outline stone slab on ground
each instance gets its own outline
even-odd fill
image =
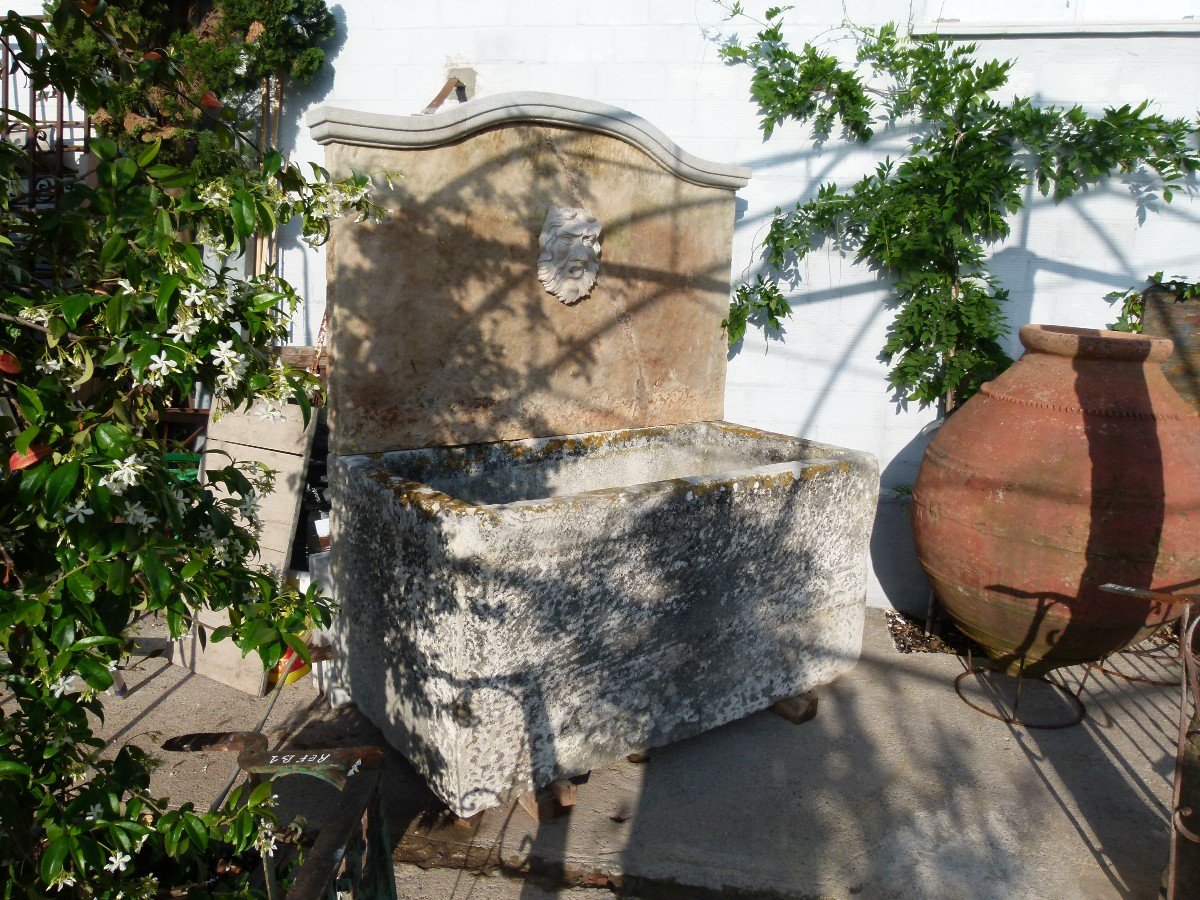
[[[706,898],[718,896],[912,898],[1052,898],[1062,900],[1154,897],[1165,860],[1177,690],[1136,685],[1097,673],[1083,691],[1091,714],[1081,726],[1057,732],[1019,731],[970,710],[954,694],[952,680],[963,668],[954,655],[896,653],[881,614],[869,610],[863,658],[855,670],[821,692],[818,717],[798,727],[767,711],[655,752],[647,764],[618,763],[593,772],[570,815],[537,826],[514,804],[464,824],[452,825],[403,759],[390,752],[382,784],[397,860],[442,868],[429,874],[402,867],[398,873],[413,898],[541,897],[547,884],[621,883],[625,896]],[[176,733],[253,726],[270,698],[252,698],[153,659],[126,676],[132,691],[127,699],[106,698],[105,734],[151,746]],[[383,742],[354,710],[330,711],[313,693],[306,678],[284,694],[266,730],[273,746],[312,747]],[[166,764],[155,773],[155,790],[206,804],[229,774],[230,754],[160,752]],[[288,807],[303,806],[315,826],[320,824],[324,786],[290,778],[278,790]],[[535,871],[538,880],[512,893],[509,879],[474,879],[471,871]]]

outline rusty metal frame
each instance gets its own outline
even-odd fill
[[[320,831],[304,862],[295,875],[284,900],[319,900],[326,897],[351,897],[355,900],[397,900],[389,839],[378,792],[383,754],[379,747],[366,746],[325,750],[277,751],[244,750],[238,756],[240,767],[252,775],[275,777],[305,775],[327,782],[340,790],[334,814]],[[274,881],[273,873],[267,873],[268,893]]]
[[[1190,870],[1197,870],[1195,861],[1200,852],[1200,836],[1195,829],[1200,826],[1200,811],[1183,802],[1183,788],[1185,779],[1193,783],[1200,778],[1200,773],[1194,763],[1190,769],[1187,763],[1190,748],[1193,756],[1200,750],[1200,668],[1195,649],[1195,641],[1200,623],[1200,615],[1195,615],[1194,608],[1200,604],[1200,596],[1138,589],[1122,585],[1107,584],[1100,586],[1103,591],[1141,600],[1147,600],[1173,605],[1183,605],[1184,610],[1179,622],[1179,645],[1178,652],[1182,674],[1180,682],[1180,708],[1170,817],[1172,830],[1167,875],[1166,900],[1180,900],[1196,896],[1197,883],[1180,884],[1180,850],[1188,844],[1192,845]]]
[[[4,112],[0,114],[0,139],[23,148],[28,160],[25,193],[14,199],[16,204],[31,209],[60,200],[66,183],[78,177],[79,170],[69,165],[68,156],[75,156],[77,161],[90,152],[92,133],[91,120],[85,108],[68,101],[62,91],[49,87],[38,92],[30,80],[16,71],[14,53],[16,38],[0,38],[0,99]],[[32,127],[7,115],[8,109],[29,117]],[[39,52],[45,43],[35,35]],[[45,17],[32,17],[44,21]]]
[[[266,737],[255,731],[188,734],[166,741],[164,749],[179,751],[229,751],[238,753],[238,766],[253,783],[262,779],[304,775],[326,782],[339,791],[333,814],[319,832],[284,896],[273,858],[263,856],[263,876],[269,900],[320,900],[347,897],[357,900],[397,900],[389,837],[378,791],[384,754],[378,746],[325,749],[266,749]]]

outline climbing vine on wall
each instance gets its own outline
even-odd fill
[[[769,8],[751,43],[728,42],[720,52],[729,63],[752,67],[751,95],[759,106],[762,130],[767,137],[785,121],[810,122],[818,136],[828,137],[839,123],[846,138],[870,144],[878,127],[909,123],[918,126],[903,159],[882,158],[872,172],[847,188],[822,183],[814,197],[776,211],[762,246],[771,273],[736,289],[726,325],[731,343],[741,339],[750,321],[772,326],[790,311],[779,284],[799,281],[798,262],[829,239],[888,277],[895,315],[880,357],[890,365],[889,381],[899,401],[955,406],[1011,362],[999,344],[1007,329],[1002,305],[1008,293],[987,265],[989,250],[1010,235],[1009,215],[1022,207],[1029,187],[1059,202],[1115,173],[1151,174],[1167,203],[1176,185],[1199,167],[1194,123],[1151,113],[1148,102],[1107,109],[1093,116],[1079,106],[1037,106],[1028,98],[1002,99],[1014,62],[996,60],[976,61],[976,45],[902,34],[893,24],[877,29],[846,27],[859,44],[855,66],[846,67],[834,56],[807,44],[795,51],[783,36],[784,7]],[[745,17],[740,3],[725,6],[732,16]]]

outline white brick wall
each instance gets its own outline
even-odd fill
[[[480,95],[510,90],[546,90],[600,99],[642,114],[688,150],[700,156],[751,166],[757,174],[740,196],[744,202],[735,234],[734,276],[756,269],[755,239],[776,206],[810,195],[824,179],[849,184],[873,166],[886,146],[893,154],[903,148],[904,134],[893,134],[868,150],[832,139],[816,154],[808,130],[789,124],[764,144],[748,94],[749,71],[722,65],[715,40],[736,32],[751,38],[754,25],[722,22],[723,12],[708,0],[433,0],[418,4],[339,0],[345,44],[333,61],[334,76],[324,89],[293,97],[288,108],[300,121],[311,103],[328,103],[396,113],[419,112],[443,84],[447,64],[476,67]],[[912,483],[924,441],[918,434],[932,414],[896,408],[886,391],[886,367],[876,359],[892,314],[882,306],[885,291],[872,273],[834,252],[818,252],[805,261],[783,343],[751,334],[729,368],[726,415],[735,421],[866,450],[878,455],[886,484]],[[1095,326],[1113,320],[1103,294],[1134,284],[1157,269],[1200,276],[1198,204],[1185,196],[1139,225],[1127,188],[1113,181],[1058,208],[1035,196],[1014,221],[1013,237],[997,252],[996,269],[1013,293],[1008,308],[1014,326],[1028,320]],[[1200,102],[1200,68],[1193,63],[1200,37],[1091,37],[982,39],[979,54],[1019,60],[1012,79],[1013,91],[1051,102],[1081,102],[1093,108],[1152,97],[1164,115],[1193,115]],[[1006,0],[828,0],[812,0],[789,13],[789,34],[796,44],[818,35],[840,54],[852,57],[853,47],[828,30],[847,17],[860,24],[955,17],[968,21],[1012,22],[1018,9]],[[872,557],[880,566],[870,600],[924,609],[923,587],[911,562],[904,516],[890,505],[880,517]],[[324,257],[292,242],[282,266],[308,298],[305,320],[297,324],[297,341],[314,341],[324,307]],[[1146,0],[1135,10],[1103,0],[1084,0],[1061,22],[1099,18],[1175,19],[1200,12],[1200,0]],[[300,130],[293,150],[301,158],[322,159],[322,151]],[[756,17],[770,4],[756,0],[745,4]]]

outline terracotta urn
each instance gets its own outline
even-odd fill
[[[1160,367],[1174,346],[1168,339],[1099,330],[1028,324],[1020,329],[1023,357],[950,416],[927,449],[914,489],[912,512],[917,555],[942,605],[963,631],[981,645],[1002,670],[1033,676],[1061,666],[1095,661],[1140,640],[1183,611],[1179,606],[1130,599],[1098,590],[1106,582],[1165,591],[1189,589],[1200,583],[1200,416],[1167,382]]]

